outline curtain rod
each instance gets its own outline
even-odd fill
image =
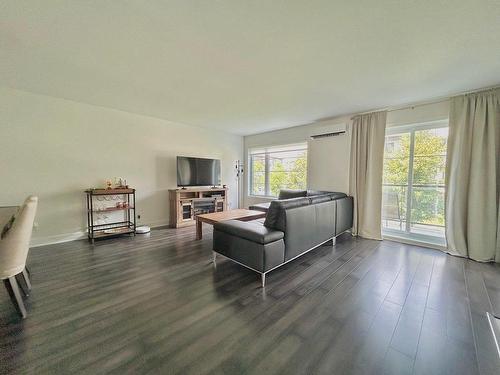
[[[496,85],[494,86],[488,87],[454,94],[450,96],[437,98],[423,102],[418,102],[414,104],[406,104],[401,106],[393,107],[389,107],[368,111],[359,113],[351,117],[351,121],[358,116],[370,113],[383,111],[392,112],[407,109],[414,109],[414,108],[428,105],[432,104],[436,104],[448,101],[453,97],[456,96],[471,94],[483,91],[487,91],[496,89],[500,87],[500,85]]]

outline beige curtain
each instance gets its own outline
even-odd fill
[[[448,248],[450,253],[481,261],[500,261],[499,195],[500,189],[500,89],[496,89],[452,98],[450,108],[446,179],[445,217]]]
[[[353,235],[358,235],[366,238],[382,240],[381,229],[382,187],[383,159],[387,111],[356,116],[353,120],[351,131],[350,176],[350,193],[354,198]]]

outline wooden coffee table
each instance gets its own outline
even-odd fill
[[[213,225],[218,222],[230,220],[249,221],[265,217],[267,213],[260,211],[244,209],[234,209],[215,213],[201,214],[196,216],[196,239],[198,240],[202,239],[202,222]]]

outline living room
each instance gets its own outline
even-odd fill
[[[425,2],[260,2],[240,1],[98,2],[4,2],[0,8],[0,118],[1,122],[0,271],[5,287],[0,294],[0,373],[291,373],[498,374],[500,363],[500,48],[500,4],[491,1]]]

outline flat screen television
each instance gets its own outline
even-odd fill
[[[192,186],[216,186],[221,184],[221,167],[220,160],[214,159],[199,158],[191,157],[177,156],[177,185],[181,187]]]

